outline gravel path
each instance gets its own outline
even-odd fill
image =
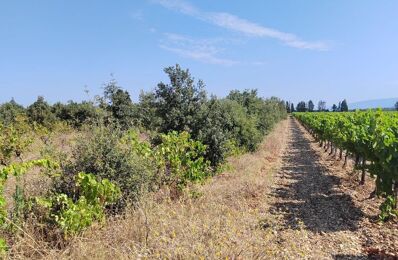
[[[378,227],[369,221],[369,213],[363,208],[370,203],[365,202],[359,197],[354,195],[356,187],[348,187],[347,182],[352,180],[347,173],[340,165],[336,166],[336,161],[331,159],[327,153],[323,153],[322,149],[295,119],[289,119],[289,132],[288,143],[282,158],[282,165],[278,173],[275,177],[274,184],[270,192],[270,211],[278,220],[278,227],[282,241],[289,241],[286,245],[291,244],[291,240],[295,240],[302,253],[302,257],[308,259],[369,259],[370,257],[366,249],[367,239],[363,233],[371,234],[373,229],[378,232],[385,229],[385,233],[391,232],[392,244],[398,243],[397,234],[389,227]],[[388,256],[377,252],[373,259],[398,259],[393,256]],[[298,229],[301,235],[297,237]],[[288,252],[286,257],[290,257]]]

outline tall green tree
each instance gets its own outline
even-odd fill
[[[104,88],[104,96],[107,103],[107,110],[110,111],[114,119],[124,128],[128,128],[133,125],[134,105],[131,99],[128,91],[124,90],[119,86],[115,80],[111,80]]]
[[[291,108],[290,105],[288,101],[286,101],[286,109],[287,113],[291,113],[291,109],[290,111]]]
[[[203,81],[199,80],[195,83],[194,79],[191,75],[188,69],[184,70],[177,64],[176,66],[168,67],[164,69],[170,80],[169,85],[162,82],[158,84],[155,90],[155,103],[157,115],[162,121],[160,127],[161,132],[168,132],[173,130],[178,131],[186,131],[191,132],[196,130],[197,124],[197,120],[199,120],[202,114],[202,110],[207,100],[207,95],[204,89],[205,85]]]
[[[137,117],[140,125],[141,125],[148,129],[155,130],[156,132],[161,125],[162,119],[158,116],[157,111],[157,105],[156,100],[155,93],[151,92],[146,92],[142,91],[139,97],[139,101],[137,111]]]
[[[395,108],[398,112],[398,100],[395,104]]]
[[[307,111],[307,107],[306,102],[302,101],[297,104],[297,109],[296,107],[297,112],[305,112]]]
[[[348,110],[348,104],[345,98],[341,103],[341,112],[348,112],[349,108]]]
[[[291,108],[290,109],[291,113],[295,112],[295,107],[293,103],[291,103]]]
[[[326,102],[322,100],[318,102],[318,111],[323,112],[321,111],[326,111]]]
[[[309,112],[313,112],[314,111],[314,107],[315,107],[313,102],[311,99],[308,103],[308,110]]]
[[[333,104],[332,109],[333,112],[337,112],[337,108],[338,109],[336,104]]]
[[[258,114],[260,109],[261,103],[264,101],[258,96],[258,92],[257,89],[253,89],[249,90],[247,89],[243,91],[236,90],[232,90],[227,97],[227,99],[233,100],[237,102],[245,108],[248,114],[252,115],[254,114]]]

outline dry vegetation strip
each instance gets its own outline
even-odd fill
[[[178,201],[170,201],[160,194],[149,195],[142,201],[139,209],[128,211],[125,216],[110,220],[104,227],[99,230],[94,227],[79,238],[75,239],[72,244],[62,251],[49,250],[46,258],[53,259],[129,259],[141,257],[158,258],[182,258],[187,259],[195,257],[212,258],[260,258],[277,254],[279,250],[271,245],[276,242],[277,234],[272,228],[268,228],[268,224],[273,222],[268,210],[267,191],[270,186],[271,176],[281,162],[280,158],[286,142],[288,121],[283,121],[267,137],[257,152],[232,159],[230,163],[233,169],[214,178],[205,185],[196,187],[194,194],[199,194],[197,199],[185,195]]]

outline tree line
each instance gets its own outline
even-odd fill
[[[164,69],[169,78],[169,83],[160,82],[153,91],[141,92],[139,98],[139,102],[133,102],[129,92],[118,85],[117,81],[113,79],[104,86],[103,95],[96,96],[91,100],[79,102],[71,101],[64,103],[58,102],[52,105],[47,102],[44,97],[39,96],[35,102],[26,108],[20,105],[13,99],[9,102],[0,105],[0,123],[6,125],[14,122],[18,115],[26,117],[29,123],[40,125],[50,130],[58,122],[63,122],[75,128],[79,128],[85,125],[101,122],[106,125],[116,124],[123,130],[135,128],[159,134],[174,131],[180,132],[185,131],[189,133],[193,139],[201,141],[207,146],[206,156],[214,168],[224,161],[230,150],[234,150],[233,146],[246,151],[254,151],[266,133],[270,131],[274,124],[286,115],[286,110],[283,101],[275,97],[265,99],[259,96],[257,90],[232,90],[225,99],[207,95],[205,84],[202,80],[195,81],[188,69],[183,69],[178,64]]]
[[[315,103],[311,100],[307,101],[309,102],[301,101],[295,107],[294,103],[286,101],[286,102],[285,106],[288,113],[299,112],[327,112],[331,111],[327,108],[326,103],[326,101],[320,100],[317,105],[317,108],[315,108]],[[331,108],[332,113],[333,112],[345,112],[349,111],[348,104],[347,100],[345,98],[344,100],[338,103],[338,105],[334,104]]]

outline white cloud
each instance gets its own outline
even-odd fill
[[[230,66],[237,64],[237,62],[232,60],[224,59],[215,57],[213,54],[204,51],[191,49],[192,50],[178,48],[174,48],[163,45],[160,45],[161,48],[166,50],[177,54],[183,57],[189,58],[205,63]]]
[[[137,10],[135,11],[130,13],[130,17],[135,20],[139,21],[143,21],[144,19],[144,14],[142,10]]]
[[[200,11],[192,5],[186,2],[179,0],[153,0],[151,1],[159,4],[167,8],[172,9],[185,14],[193,16],[200,16]]]
[[[222,39],[193,39],[189,37],[183,35],[167,33],[164,34],[165,38],[161,40],[161,44],[159,46],[163,49],[177,54],[183,57],[193,59],[204,63],[222,65],[229,66],[234,65],[240,63],[233,60],[222,58],[218,56],[222,50],[216,46],[216,42],[217,43],[225,40]]]
[[[192,5],[181,0],[152,0],[155,2],[165,7],[196,18],[226,29],[242,33],[251,36],[265,38],[272,38],[280,41],[286,45],[294,48],[324,51],[330,48],[327,43],[320,41],[306,41],[295,35],[290,33],[283,32],[254,23],[231,14],[222,12],[203,12]]]

